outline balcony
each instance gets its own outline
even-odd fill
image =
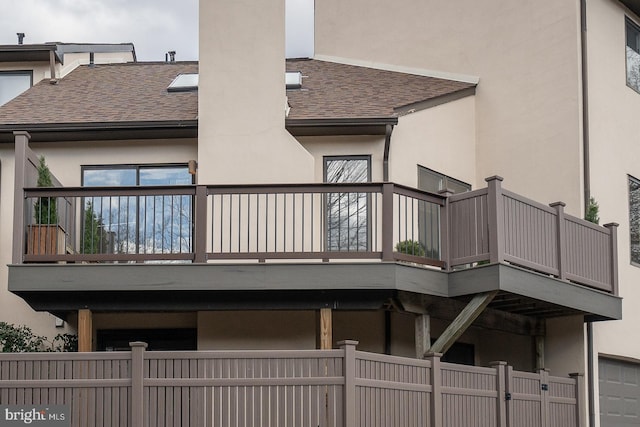
[[[9,290],[25,299],[35,310],[46,310],[60,315],[86,307],[104,311],[188,311],[226,309],[314,309],[326,307],[345,309],[377,309],[391,301],[418,295],[433,308],[443,301],[462,302],[481,292],[498,293],[488,306],[498,310],[540,318],[582,314],[593,320],[621,319],[621,300],[618,295],[616,223],[601,227],[564,213],[563,202],[547,206],[503,189],[501,177],[487,178],[488,187],[461,194],[433,194],[393,183],[159,186],[155,187],[64,187],[54,176],[52,188],[35,188],[38,158],[28,147],[26,135],[16,134],[16,192],[12,263],[9,267]]]

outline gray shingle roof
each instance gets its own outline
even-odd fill
[[[167,92],[167,86],[179,73],[198,73],[198,63],[179,62],[175,63],[138,63],[80,66],[54,85],[44,80],[0,108],[0,126],[18,124],[22,125],[141,122],[196,121],[198,112],[197,92]],[[286,68],[291,71],[301,71],[304,77],[302,89],[286,91],[291,109],[288,119],[347,119],[396,117],[396,108],[465,90],[475,86],[475,84],[315,60],[289,60]]]

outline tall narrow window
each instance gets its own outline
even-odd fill
[[[631,262],[640,265],[640,180],[633,177],[629,176],[629,210],[630,232],[630,244]]]
[[[640,27],[627,18],[626,23],[626,75],[627,85],[640,93]]]
[[[369,251],[369,228],[368,193],[328,193],[326,199],[326,233],[327,251]],[[348,157],[324,157],[324,181],[330,183],[362,183],[370,181],[370,156],[350,156]]]
[[[103,253],[153,254],[158,253],[187,253],[192,251],[192,200],[189,195],[157,195],[105,197],[87,197],[84,201],[83,231],[81,241],[81,252],[86,254]],[[89,187],[96,186],[118,187],[123,186],[166,186],[192,184],[193,180],[186,165],[124,165],[120,166],[88,166],[83,168],[83,186]]]

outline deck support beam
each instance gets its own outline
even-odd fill
[[[415,336],[416,358],[420,359],[424,358],[426,354],[430,352],[431,345],[430,322],[430,317],[428,313],[420,314],[415,316]]]
[[[483,311],[496,295],[499,291],[494,291],[477,294],[472,299],[467,305],[445,330],[431,347],[430,353],[440,353],[444,354],[467,329],[473,322]]]

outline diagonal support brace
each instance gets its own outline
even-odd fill
[[[429,350],[430,353],[440,353],[444,354],[468,328],[483,311],[493,299],[499,291],[495,290],[490,292],[482,293],[475,295],[467,305],[458,315],[440,336]]]

